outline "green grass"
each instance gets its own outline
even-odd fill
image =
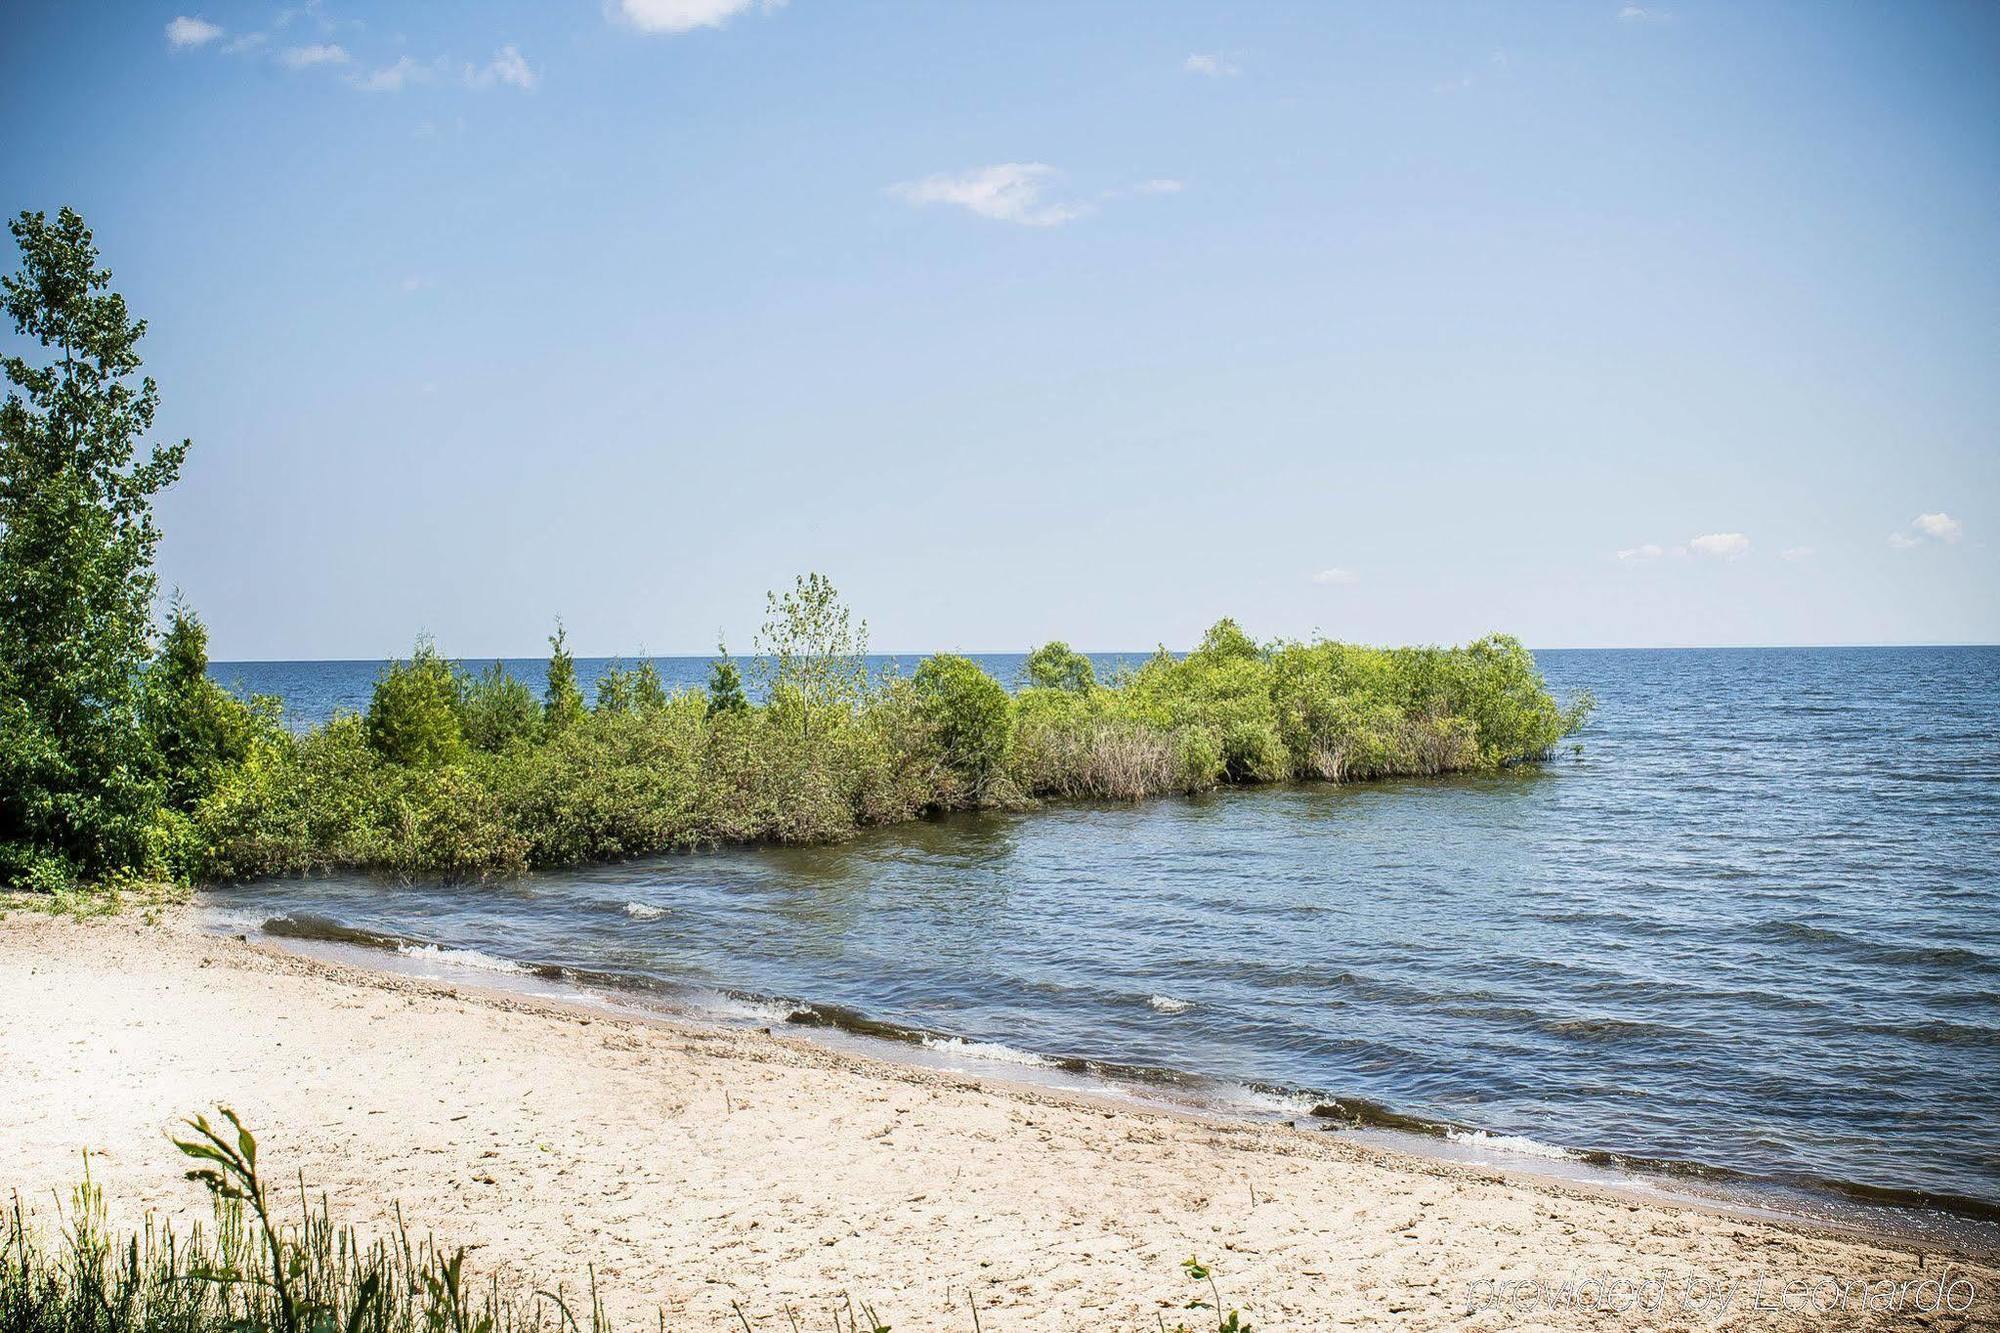
[[[257,1139],[226,1107],[216,1121],[194,1116],[176,1145],[196,1166],[188,1174],[208,1188],[213,1204],[212,1222],[180,1232],[150,1215],[137,1232],[113,1233],[101,1189],[85,1175],[51,1238],[31,1223],[17,1195],[0,1221],[0,1333],[613,1333],[593,1268],[581,1292],[530,1284],[517,1288],[469,1272],[464,1249],[449,1250],[428,1238],[416,1242],[399,1215],[395,1234],[371,1239],[333,1221],[324,1198],[314,1205],[301,1178],[295,1200],[279,1200],[259,1165]],[[890,1333],[873,1306],[842,1293],[808,1308],[755,1311],[733,1303],[733,1326],[745,1331],[833,1327],[834,1333]],[[1190,1257],[1181,1268],[1213,1298],[1172,1302],[1222,1333],[1251,1333],[1236,1310],[1226,1311],[1210,1270]],[[984,1333],[979,1307],[968,1290],[964,1327]],[[663,1333],[670,1327],[663,1310],[649,1324]]]

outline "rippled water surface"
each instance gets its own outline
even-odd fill
[[[1195,1074],[1413,1116],[1587,1153],[1700,1164],[1783,1182],[1829,1181],[2000,1207],[2000,649],[1546,652],[1539,657],[1554,687],[1592,689],[1601,701],[1580,757],[1486,778],[1231,791],[1135,806],[1057,806],[1022,815],[962,817],[872,833],[839,848],[730,851],[539,876],[496,888],[398,888],[358,879],[257,884],[209,895],[221,911],[322,920],[523,965],[572,969],[594,984],[665,994],[711,991],[771,997],[1016,1053]]]

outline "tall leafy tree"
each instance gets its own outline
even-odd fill
[[[148,655],[155,595],[153,497],[176,480],[190,442],[159,444],[138,461],[139,445],[153,424],[158,392],[151,377],[136,379],[145,324],[130,317],[81,217],[65,207],[55,219],[25,211],[8,225],[22,257],[19,271],[0,279],[0,303],[19,337],[43,349],[41,355],[0,357],[9,392],[0,410],[0,879],[46,886],[77,876],[93,877],[140,864],[161,793],[138,712],[141,671]]]

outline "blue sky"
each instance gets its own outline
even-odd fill
[[[888,650],[1017,650],[1054,635],[1095,650],[1187,644],[1223,613],[1261,634],[1446,642],[1501,628],[1540,646],[2000,640],[2000,16],[1994,5],[1110,3],[649,0],[403,5],[398,4],[11,5],[0,50],[6,209],[79,207],[149,333],[164,430],[196,440],[182,483],[162,504],[162,571],[209,619],[217,657],[383,657],[427,631],[458,654],[534,653],[558,613],[585,654],[747,647],[768,589],[809,568],[830,573]]]

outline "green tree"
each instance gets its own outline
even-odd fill
[[[412,767],[432,767],[460,757],[465,739],[460,722],[461,703],[459,675],[450,662],[442,658],[428,639],[419,639],[410,661],[392,663],[376,682],[365,722],[369,745],[386,760]]]
[[[724,642],[718,641],[718,659],[712,666],[707,689],[708,697],[708,713],[711,718],[719,714],[736,714],[746,712],[749,706],[743,688],[740,672],[729,655]]]
[[[585,709],[584,697],[577,683],[574,660],[566,645],[566,633],[559,619],[555,631],[549,639],[551,654],[547,669],[543,706],[546,728],[553,733],[565,729],[583,716]]]
[[[827,576],[816,573],[799,576],[791,593],[767,593],[767,618],[757,638],[757,669],[765,682],[767,699],[795,713],[802,738],[809,742],[825,736],[839,721],[849,718],[868,695],[866,620],[855,622]]]
[[[208,677],[207,629],[187,605],[177,597],[170,607],[167,628],[155,658],[146,671],[140,700],[144,734],[158,760],[167,804],[182,811],[191,810],[216,787],[227,770],[244,762],[261,727],[271,725],[270,701],[263,701],[264,707],[247,706]]]
[[[162,792],[137,714],[141,673],[149,655],[156,541],[151,499],[176,480],[190,442],[158,444],[138,463],[137,448],[153,424],[158,392],[150,376],[134,382],[145,323],[131,319],[81,217],[65,207],[53,222],[42,212],[23,212],[8,225],[23,257],[20,270],[0,280],[0,301],[17,335],[51,355],[0,357],[10,389],[0,412],[0,882],[57,886],[76,876],[95,877],[140,865]]]
[[[1095,685],[1094,667],[1087,656],[1072,649],[1066,642],[1052,641],[1034,650],[1027,659],[1025,670],[1029,683],[1037,688],[1062,690],[1073,693],[1088,693]]]
[[[1212,661],[1255,660],[1261,656],[1260,649],[1232,618],[1225,617],[1211,626],[1193,655]]]
[[[632,670],[630,684],[631,699],[634,707],[641,712],[656,712],[668,704],[668,694],[656,663],[650,656],[643,656],[639,665]]]

